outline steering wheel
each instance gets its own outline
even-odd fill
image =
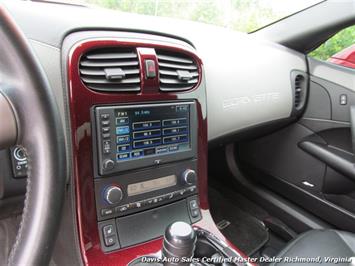
[[[59,227],[62,207],[64,199],[65,183],[67,172],[64,132],[55,98],[51,90],[44,74],[31,49],[29,44],[5,8],[0,5],[0,118],[0,149],[8,148],[16,144],[21,145],[25,148],[29,161],[26,194],[22,218],[17,236],[9,257],[8,265],[45,265],[49,263]]]

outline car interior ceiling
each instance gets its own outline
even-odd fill
[[[349,67],[355,62],[335,63],[315,59],[307,55],[340,31],[355,24],[355,4],[354,0],[336,1],[323,1],[248,34],[200,23],[114,12],[77,5],[36,1],[20,1],[0,0],[0,115],[0,265],[284,265],[349,265],[355,253],[355,70]]]

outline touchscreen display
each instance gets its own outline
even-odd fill
[[[190,104],[183,104],[171,105],[143,106],[138,106],[115,108],[115,118],[116,150],[116,160],[118,163],[130,160],[134,160],[147,157],[172,153],[183,151],[190,150]]]

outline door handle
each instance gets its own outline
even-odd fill
[[[350,117],[351,137],[352,149],[353,153],[344,150],[330,145],[309,140],[301,141],[298,145],[301,149],[323,162],[328,166],[347,177],[355,181],[355,162],[354,158],[355,150],[355,105],[350,105]]]
[[[351,153],[329,145],[312,141],[303,141],[298,144],[301,149],[323,162],[338,172],[351,179],[355,182],[355,170],[354,157]]]

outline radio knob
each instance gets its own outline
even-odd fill
[[[115,186],[110,186],[105,190],[104,197],[106,201],[110,204],[117,204],[121,201],[123,197],[123,193],[121,189],[119,187]]]
[[[191,185],[196,183],[197,176],[195,171],[191,169],[188,169],[184,171],[182,175],[183,179],[183,180],[187,185]]]
[[[107,159],[103,161],[103,169],[106,170],[111,170],[113,169],[115,164],[113,160],[109,159]]]

